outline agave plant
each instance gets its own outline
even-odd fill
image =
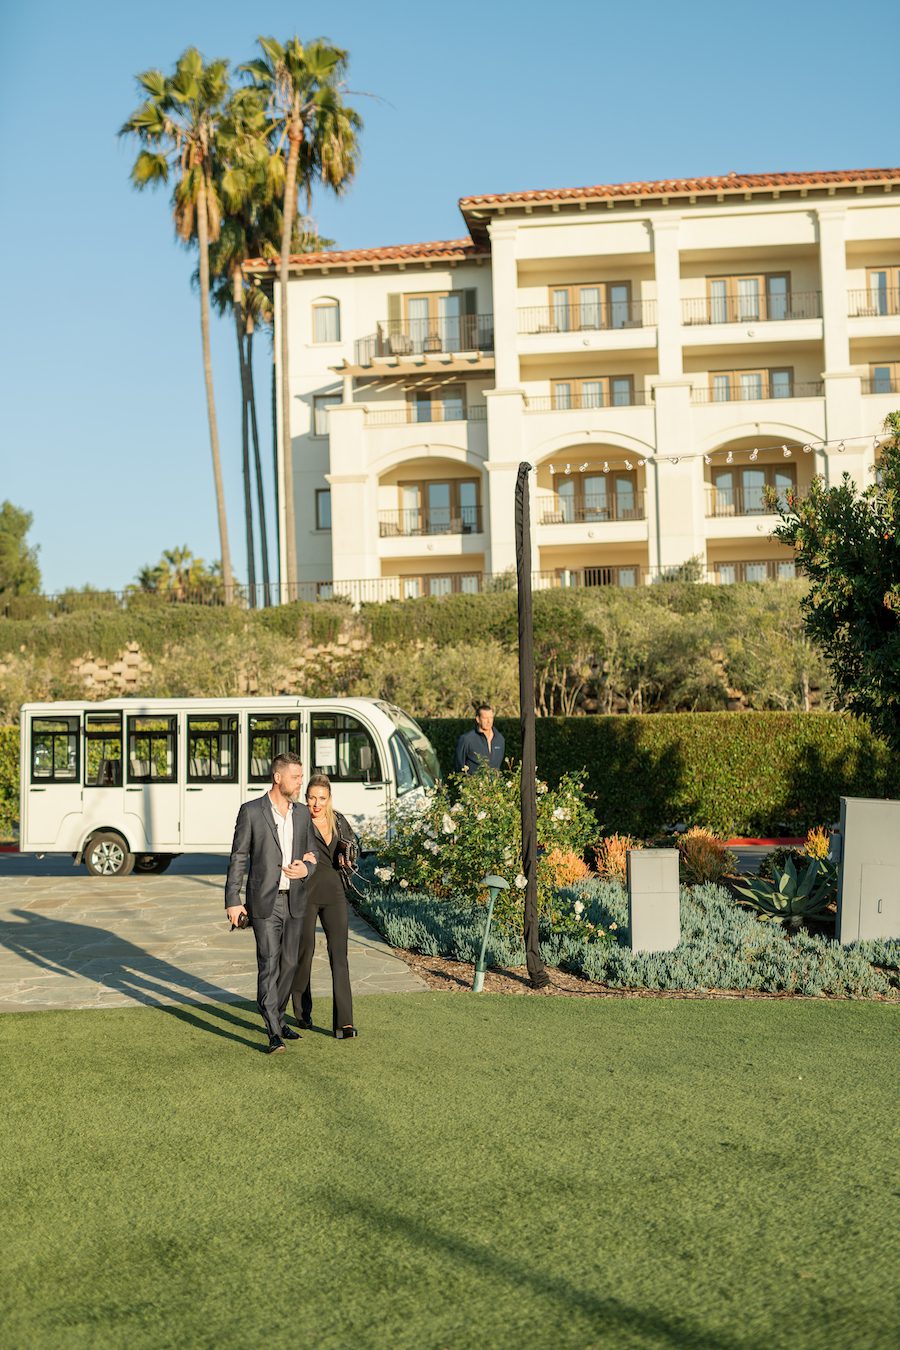
[[[795,932],[809,919],[820,919],[828,917],[828,906],[836,898],[837,876],[835,865],[821,858],[811,858],[803,870],[799,871],[792,857],[788,856],[782,868],[777,866],[772,880],[762,877],[744,878],[731,884],[739,897],[739,902],[755,909],[763,919],[781,921],[790,931]]]

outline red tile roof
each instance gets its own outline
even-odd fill
[[[463,214],[484,207],[597,199],[677,196],[717,192],[738,192],[809,187],[850,186],[900,181],[900,168],[894,168],[786,173],[746,174],[730,173],[722,176],[645,181],[558,189],[540,189],[500,194],[492,194],[464,197],[458,202]]]
[[[487,254],[488,249],[474,245],[469,237],[463,239],[430,241],[419,243],[362,249],[290,255],[290,267],[308,267],[343,266],[356,263],[367,264],[384,261],[388,262],[435,259],[460,261]],[[245,264],[245,270],[264,270],[271,271],[277,269],[278,260],[252,259]]]

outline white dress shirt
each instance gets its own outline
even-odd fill
[[[289,867],[293,860],[293,820],[294,802],[289,803],[287,812],[283,815],[272,802],[270,797],[270,804],[282,853],[283,867]],[[290,887],[290,880],[282,871],[278,888],[280,892],[287,892]]]

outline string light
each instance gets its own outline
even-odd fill
[[[803,453],[808,454],[812,453],[812,446],[808,444],[803,446]]]
[[[633,469],[633,465],[631,461],[626,458],[625,461],[626,470],[630,471]]]
[[[564,471],[565,476],[571,476],[571,463],[566,463]]]
[[[838,453],[844,453],[845,449],[845,445],[843,439],[838,446]]]
[[[754,449],[750,454],[750,458],[751,462],[755,462],[758,457],[759,452],[758,449]]]
[[[733,452],[729,450],[726,457],[726,463],[730,465],[733,463]]]
[[[792,457],[792,450],[786,445],[782,446],[783,457],[788,458]]]
[[[743,462],[757,463],[761,454],[776,454],[777,446],[757,446],[744,450],[732,448],[709,452],[698,451],[680,455],[643,456],[634,460],[623,454],[622,459],[612,464],[612,470],[620,467],[632,472],[635,467],[646,468],[648,464],[666,462],[678,466],[682,461],[701,460],[708,466],[723,462],[729,466]],[[882,448],[883,438],[877,434],[868,433],[859,436],[842,439],[814,441],[792,447],[785,443],[780,448],[784,459],[792,458],[796,452],[806,455],[829,452],[843,454],[848,450],[847,440],[861,445],[867,450],[871,445],[871,452],[876,455]],[[608,473],[612,471],[609,459],[602,462],[602,470],[598,470],[595,463],[585,460],[577,466],[577,472],[582,474],[589,471]],[[571,463],[566,463],[564,468],[550,463],[548,467],[551,477],[562,471],[570,477],[574,469]]]
[[[712,457],[708,454],[704,454],[704,461],[706,465],[712,465]]]
[[[647,460],[645,459],[638,459],[638,467],[643,468],[646,466]]]
[[[579,472],[584,472],[589,466],[587,460],[579,466]]]
[[[609,470],[609,465],[608,461],[603,461],[603,473],[607,473]]]

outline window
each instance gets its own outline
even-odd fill
[[[175,717],[128,716],[128,778],[131,783],[147,782],[172,783],[177,782],[176,755],[177,722]]]
[[[398,733],[394,732],[390,738],[389,745],[395,773],[397,796],[402,795],[418,786],[418,779],[408,749]]]
[[[120,713],[85,714],[85,750],[84,785],[90,787],[122,787],[122,721]]]
[[[624,521],[643,519],[643,502],[638,492],[635,474],[623,471],[604,474],[555,475],[553,481],[555,499],[549,510],[544,513],[543,523],[578,523],[614,520]]]
[[[314,411],[313,429],[316,436],[327,437],[329,433],[328,426],[328,412],[330,408],[342,402],[342,395],[334,394],[314,395],[313,401]]]
[[[888,267],[867,268],[868,309],[877,315],[900,314],[900,267],[895,265]]]
[[[31,724],[31,782],[78,782],[78,768],[79,718],[74,717],[33,717]]]
[[[321,300],[313,303],[313,342],[317,344],[336,343],[341,340],[340,323],[340,306],[336,300]]]
[[[399,484],[400,517],[399,533],[406,535],[423,534],[465,534],[481,532],[480,484],[477,479],[437,480]]]
[[[791,316],[790,295],[790,273],[754,274],[707,278],[707,317],[709,323],[720,323],[782,320]]]
[[[187,716],[188,761],[187,782],[219,782],[234,783],[238,781],[238,765],[237,752],[238,722],[237,715],[218,716]]]
[[[793,396],[794,389],[793,368],[774,368],[757,370],[718,372],[712,372],[710,376],[710,394],[712,401],[749,401],[772,398],[789,398]]]
[[[892,394],[900,391],[900,362],[882,362],[870,365],[870,377],[865,392],[876,394]]]
[[[406,599],[419,598],[426,595],[469,594],[478,594],[481,590],[481,573],[452,573],[444,574],[407,575],[400,577],[402,598]]]
[[[712,515],[716,517],[770,513],[769,493],[773,491],[780,497],[796,488],[796,468],[792,465],[757,465],[736,469],[718,469],[713,472],[712,481],[713,488]]]
[[[270,781],[272,762],[277,755],[289,752],[300,754],[300,721],[295,713],[281,714],[251,714],[248,719],[248,781],[252,783],[265,783]]]
[[[317,489],[315,494],[316,510],[316,530],[330,531],[332,527],[331,506],[331,496],[330,489]]]
[[[465,391],[462,385],[452,385],[434,390],[413,390],[408,397],[411,421],[419,423],[461,421],[466,419],[466,402]]]
[[[311,714],[311,770],[325,772],[335,782],[383,782],[383,776],[377,748],[371,734],[357,718],[346,714],[315,712]]]
[[[573,284],[550,287],[549,292],[550,328],[560,332],[604,329],[618,329],[640,324],[640,318],[632,318],[631,282],[625,281],[596,283],[585,285]]]
[[[634,377],[629,375],[585,378],[574,378],[552,382],[552,405],[555,410],[563,410],[634,405]]]

